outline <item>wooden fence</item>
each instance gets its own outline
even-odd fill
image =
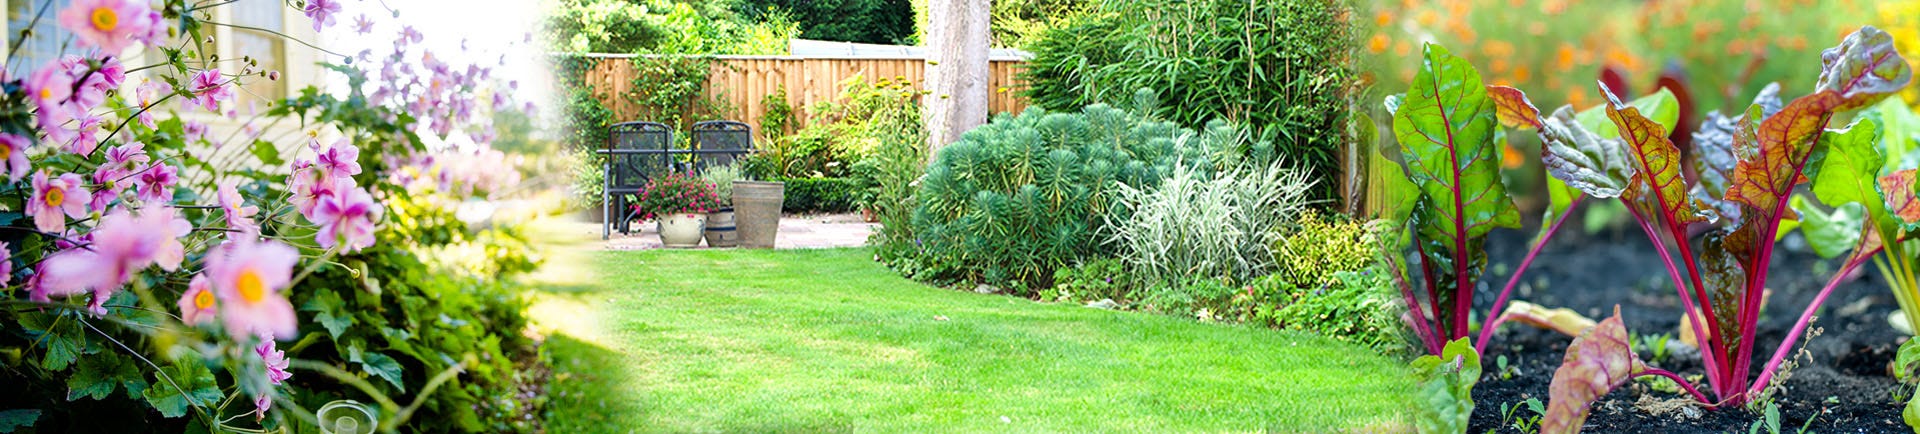
[[[784,88],[794,112],[794,128],[807,126],[811,116],[805,108],[816,103],[836,101],[843,81],[858,74],[870,82],[885,79],[895,82],[903,80],[918,85],[924,82],[926,60],[918,58],[833,58],[778,56],[715,56],[705,91],[707,97],[720,102],[724,112],[712,116],[716,119],[736,120],[748,123],[760,134],[760,121],[766,110],[762,103],[764,98]],[[588,55],[599,60],[586,73],[585,80],[603,104],[614,112],[616,121],[655,120],[639,119],[642,108],[625,96],[631,88],[635,72],[631,55]],[[989,112],[1018,112],[1027,106],[1026,100],[1015,95],[1021,85],[1015,77],[1023,62],[1016,60],[991,60]]]

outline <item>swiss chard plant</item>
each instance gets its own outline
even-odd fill
[[[1440,354],[1446,343],[1469,337],[1475,288],[1486,262],[1485,237],[1495,227],[1519,228],[1519,215],[1502,182],[1497,161],[1507,128],[1538,131],[1543,137],[1554,136],[1560,142],[1614,140],[1618,134],[1598,107],[1577,114],[1569,107],[1544,119],[1518,88],[1484,85],[1473,66],[1440,46],[1430,45],[1424,48],[1425,63],[1406,95],[1387,98],[1386,105],[1393,114],[1393,130],[1400,146],[1381,150],[1386,158],[1400,163],[1404,171],[1376,174],[1376,181],[1418,193],[1391,197],[1383,212],[1388,219],[1406,222],[1411,231],[1404,243],[1413,245],[1426,295],[1417,294],[1407,275],[1396,274],[1415,334],[1429,354]],[[1506,316],[1501,312],[1522,275],[1580,202],[1590,195],[1617,197],[1626,184],[1589,177],[1567,182],[1549,178],[1550,203],[1529,251],[1499,292],[1474,343],[1475,352],[1484,352],[1493,332]],[[1665,90],[1634,101],[1633,106],[1653,115],[1662,127],[1671,129],[1679,114],[1674,96]],[[1545,163],[1551,170],[1581,166],[1597,160],[1612,162],[1624,160],[1623,156],[1580,156],[1569,162],[1548,154]],[[1617,164],[1593,169],[1628,175],[1632,169]]]
[[[1588,140],[1593,132],[1575,123],[1541,129],[1550,173],[1591,197],[1616,197],[1626,206],[1661,257],[1687,312],[1688,327],[1698,331],[1709,396],[1680,381],[1692,397],[1710,407],[1739,406],[1760,397],[1822,303],[1845,275],[1885,248],[1883,240],[1901,240],[1920,212],[1912,192],[1912,170],[1878,177],[1883,161],[1875,149],[1878,125],[1866,120],[1843,129],[1827,129],[1837,115],[1872,105],[1904,87],[1913,75],[1886,33],[1868,26],[1848,36],[1841,45],[1824,51],[1820,78],[1812,93],[1782,104],[1771,86],[1741,115],[1730,118],[1713,112],[1695,137],[1699,182],[1689,186],[1681,172],[1682,161],[1666,130],[1636,107],[1621,102],[1603,85],[1600,90],[1610,99],[1604,111],[1618,132],[1619,140]],[[1836,238],[1851,245],[1843,266],[1814,297],[1757,376],[1752,369],[1756,333],[1774,245],[1785,221],[1802,218],[1789,205],[1797,185],[1810,184],[1815,195],[1830,203],[1859,203],[1855,212],[1870,224],[1845,227],[1857,236]],[[1628,346],[1576,343],[1569,351],[1567,366],[1603,360],[1608,369],[1627,367],[1623,372],[1586,376],[1563,366],[1559,374],[1580,374],[1566,379],[1555,378],[1545,432],[1570,432],[1588,404],[1621,383],[1619,375],[1680,377],[1639,364]],[[1688,226],[1708,221],[1721,224],[1696,244],[1688,236]]]

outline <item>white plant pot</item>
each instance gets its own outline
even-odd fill
[[[706,221],[706,214],[696,213],[677,213],[658,217],[657,225],[662,243],[665,247],[674,248],[689,248],[698,247],[704,234]]]

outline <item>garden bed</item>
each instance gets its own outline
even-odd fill
[[[1878,272],[1869,270],[1858,279],[1840,285],[1828,299],[1810,329],[1824,329],[1824,334],[1802,341],[1812,360],[1803,356],[1777,400],[1783,432],[1795,432],[1817,413],[1808,429],[1820,432],[1907,432],[1893,394],[1898,385],[1886,370],[1904,336],[1889,327],[1885,317],[1897,307]],[[1681,310],[1674,286],[1644,235],[1632,228],[1587,235],[1576,230],[1562,231],[1532,264],[1514,298],[1551,307],[1567,307],[1597,320],[1605,318],[1618,303],[1629,332],[1642,335],[1676,334]],[[1549,384],[1572,337],[1515,323],[1500,329],[1482,362],[1487,376],[1472,391],[1476,407],[1469,432],[1514,432],[1502,419],[1501,404],[1517,405],[1531,397],[1547,401]],[[1681,395],[1653,391],[1637,383],[1599,399],[1586,426],[1586,432],[1745,432],[1760,415],[1743,410],[1696,411],[1697,407],[1659,415],[1635,404],[1641,400],[1677,400]],[[1768,358],[1840,260],[1823,260],[1802,248],[1777,254],[1767,286],[1774,290],[1758,326],[1756,360]],[[1501,282],[1526,251],[1529,232],[1510,231],[1491,235],[1488,248],[1496,276]],[[1704,372],[1697,354],[1675,354],[1655,364],[1643,350],[1640,355],[1651,364],[1690,377]],[[1495,360],[1503,355],[1518,372],[1503,380]],[[1476,297],[1477,311],[1485,311],[1493,297]],[[1533,415],[1524,409],[1515,415]]]

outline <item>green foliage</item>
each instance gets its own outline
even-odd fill
[[[638,56],[631,60],[634,73],[628,91],[621,96],[636,107],[635,118],[665,124],[677,131],[690,131],[693,122],[710,119],[731,111],[724,101],[706,96],[708,80],[714,63],[711,57],[679,56]]]
[[[914,240],[912,217],[917,201],[915,194],[918,180],[925,173],[928,157],[925,132],[919,109],[909,90],[896,90],[891,103],[866,118],[868,129],[876,143],[870,156],[855,163],[855,175],[870,180],[871,208],[881,225],[869,240],[868,244],[876,246],[876,255],[891,265],[899,268],[909,262]]]
[[[419,409],[411,425],[424,431],[511,431],[531,427],[521,416],[530,410],[516,393],[531,380],[514,362],[529,357],[532,346],[524,335],[526,299],[507,278],[528,272],[538,265],[526,240],[509,226],[471,234],[442,199],[402,194],[386,201],[391,221],[378,232],[378,244],[342,261],[342,267],[324,267],[309,277],[307,289],[292,293],[291,303],[316,320],[302,325],[303,342],[315,342],[296,352],[299,358],[331,360],[343,369],[369,379],[372,386],[393,397],[419,393],[435,375],[459,368],[461,373],[439,387]],[[334,399],[359,399],[360,393],[342,389],[311,389],[297,396],[301,405],[312,409]],[[474,256],[484,267],[462,266],[453,258]]]
[[[786,183],[781,211],[789,213],[838,213],[856,210],[857,197],[864,189],[858,180],[846,178],[777,178],[774,180]]]
[[[557,51],[573,53],[759,54],[764,55],[786,54],[786,40],[798,33],[798,26],[783,12],[775,11],[762,15],[756,22],[735,13],[720,2],[687,2],[672,0],[563,0],[554,3],[544,22],[549,40]]]
[[[1281,328],[1309,331],[1338,340],[1364,346],[1386,353],[1396,352],[1404,348],[1407,341],[1399,316],[1403,309],[1396,300],[1398,294],[1388,274],[1375,268],[1357,271],[1341,271],[1333,275],[1334,282],[1322,285],[1304,286],[1289,285],[1277,279],[1262,279],[1254,286],[1265,288],[1285,288],[1284,299],[1277,300],[1278,306],[1273,312],[1271,322]],[[1273,293],[1275,289],[1262,289],[1262,293]]]
[[[1920,339],[1910,339],[1899,347],[1893,366],[1894,375],[1897,380],[1909,384],[1915,383],[1917,378],[1916,371],[1920,371]],[[1906,402],[1902,413],[1904,422],[1911,428],[1920,430],[1920,393],[1911,393],[1912,397]]]
[[[763,97],[761,104],[763,111],[760,120],[760,134],[768,138],[779,137],[786,134],[794,123],[794,109],[788,101],[788,94],[784,84],[780,84],[776,91]]]
[[[1345,2],[1310,0],[1248,2],[1233,0],[1182,1],[1178,0],[1121,1],[1102,1],[1093,12],[1049,30],[1025,47],[1035,54],[1020,79],[1029,86],[1021,92],[1038,106],[1054,110],[1068,110],[1095,103],[1123,103],[1138,88],[1160,89],[1166,103],[1156,114],[1184,126],[1197,128],[1214,119],[1232,120],[1277,135],[1276,152],[1304,168],[1316,179],[1336,179],[1340,149],[1353,140],[1346,134],[1351,103],[1349,91],[1357,78],[1350,64],[1355,34]],[[1315,190],[1314,199],[1333,199],[1337,183],[1327,182]]]
[[[1502,403],[1502,420],[1503,424],[1522,434],[1533,434],[1538,432],[1540,420],[1546,412],[1544,406],[1538,398],[1529,398],[1518,405],[1512,405],[1508,403]],[[1523,409],[1533,412],[1533,416],[1529,417],[1518,412]],[[1494,430],[1489,430],[1489,434],[1493,434]],[[1500,360],[1504,363],[1504,355]]]
[[[1112,233],[1107,216],[1118,208],[1112,193],[1118,184],[1142,190],[1156,186],[1181,161],[1197,167],[1208,167],[1207,152],[1196,147],[1198,134],[1170,123],[1104,105],[1091,105],[1078,112],[1056,113],[1033,107],[1017,116],[1001,115],[989,123],[964,134],[960,140],[941,149],[918,186],[912,225],[919,248],[911,275],[925,280],[986,282],[1005,287],[1016,281],[1028,288],[1048,288],[1054,270],[1089,258],[1102,257],[1110,250],[1102,244]]]
[[[732,165],[707,167],[699,176],[703,181],[713,186],[715,195],[716,206],[720,208],[728,208],[732,206],[732,190],[734,181],[743,179],[740,170]]]
[[[1466,337],[1448,343],[1440,355],[1424,355],[1412,362],[1411,366],[1419,383],[1412,404],[1416,429],[1422,433],[1456,433],[1465,432],[1474,407],[1471,390],[1481,377],[1480,356]]]
[[[1043,40],[1048,31],[1062,25],[1076,17],[1087,13],[1098,3],[1091,0],[1004,0],[992,2],[989,19],[991,40],[994,47],[1024,47]]]
[[[909,38],[914,30],[913,14],[909,0],[739,0],[736,6],[742,16],[755,17],[785,12],[800,28],[798,38],[880,44],[893,44]]]
[[[1306,193],[1315,184],[1305,173],[1277,163],[1263,167],[1246,165],[1210,177],[1208,168],[1180,167],[1153,189],[1117,185],[1114,192],[1119,212],[1106,216],[1113,233],[1108,241],[1146,286],[1169,288],[1195,276],[1221,277],[1231,284],[1242,284],[1279,268],[1275,245],[1281,234],[1275,230],[1283,227],[1307,206]],[[1231,148],[1246,137],[1238,129],[1217,125],[1188,143],[1206,149]]]
[[[1059,302],[1073,302],[1096,301],[1104,299],[1127,300],[1131,298],[1134,283],[1124,262],[1109,258],[1085,262],[1071,267],[1061,268],[1055,271],[1053,286],[1040,291],[1039,298],[1046,301]]]
[[[1383,237],[1392,236],[1386,229],[1386,222],[1369,224],[1338,215],[1324,216],[1317,212],[1309,210],[1299,214],[1290,231],[1281,239],[1276,248],[1279,273],[1296,286],[1317,287],[1333,283],[1337,273],[1358,271],[1373,263],[1383,252]]]

